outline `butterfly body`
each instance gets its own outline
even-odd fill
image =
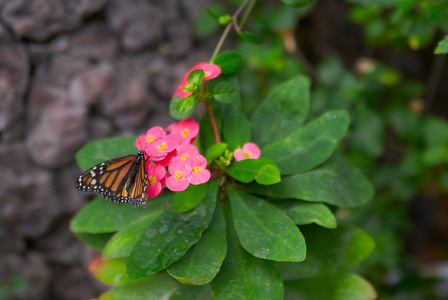
[[[94,166],[80,175],[75,184],[76,188],[82,191],[99,193],[105,198],[117,203],[128,203],[132,206],[136,206],[141,205],[145,208],[147,197],[147,175],[145,163],[145,151],[140,151],[134,155],[125,155],[106,161]]]

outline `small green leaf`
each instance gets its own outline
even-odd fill
[[[208,188],[208,181],[207,183],[196,185],[190,185],[186,190],[179,192],[174,193],[173,200],[173,205],[176,210],[181,213],[189,211],[196,207],[203,199],[206,196]]]
[[[126,204],[117,204],[103,198],[96,198],[82,208],[74,218],[70,221],[70,228],[73,232],[96,233],[114,232],[126,227],[136,219],[144,216],[148,214],[152,214],[150,208],[136,207],[132,207]]]
[[[299,8],[302,7],[307,6],[313,3],[313,0],[282,0],[280,1],[287,5],[295,8]]]
[[[331,277],[326,276],[324,277],[307,279],[293,280],[285,280],[285,298],[290,299],[313,300],[321,299],[336,300],[356,299],[359,300],[372,300],[377,298],[376,292],[373,286],[363,278],[354,274],[346,273]]]
[[[372,238],[364,232],[354,227],[341,225],[336,229],[327,229],[317,226],[305,226],[301,227],[302,232],[305,237],[307,249],[307,256],[305,261],[298,263],[284,262],[286,263],[276,263],[282,273],[288,276],[296,276],[300,278],[308,278],[334,276],[342,272],[346,272],[351,268],[359,263],[367,257],[373,251],[375,244]]]
[[[279,209],[265,201],[228,185],[227,190],[231,205],[235,229],[243,248],[256,257],[264,259],[279,261],[293,261],[298,262],[304,260],[306,251],[305,241],[298,227]]]
[[[349,115],[344,111],[334,111],[326,113],[317,119],[283,139],[269,145],[262,149],[262,156],[270,159],[274,161],[281,171],[282,175],[289,175],[301,173],[308,171],[319,165],[330,157],[347,131],[350,121]]]
[[[79,150],[76,155],[76,159],[81,168],[85,171],[95,165],[105,161],[119,156],[131,154],[136,154],[138,150],[134,145],[137,136],[129,136],[127,137],[117,137],[105,139],[88,143]]]
[[[215,144],[209,148],[207,149],[206,154],[207,163],[208,165],[211,163],[220,156],[221,156],[228,147],[226,143],[218,143],[220,144]]]
[[[202,235],[201,239],[187,251],[187,253],[178,261],[174,263],[167,269],[168,273],[182,283],[196,285],[202,285],[211,281],[217,274],[227,253],[226,232],[226,225],[224,215],[220,206],[216,205],[214,216],[210,225]]]
[[[446,35],[438,44],[434,52],[436,54],[447,54],[448,52],[448,35]]]
[[[211,92],[212,97],[218,101],[224,104],[232,104],[236,99],[235,95],[236,91],[234,87],[228,83],[224,82],[221,83],[215,86]]]
[[[95,278],[99,279],[103,283],[114,286],[119,286],[131,282],[131,281],[126,274],[126,259],[103,260],[100,256],[98,256],[89,262],[89,270]]]
[[[310,84],[309,79],[303,76],[297,76],[271,90],[267,97],[258,107],[253,114],[251,121],[252,127],[252,140],[261,148],[278,140],[285,138],[302,126],[306,119],[309,109],[309,88]]]
[[[355,207],[364,204],[370,200],[374,194],[374,190],[371,184],[365,177],[360,170],[349,163],[346,159],[339,155],[335,154],[323,164],[317,168],[305,173],[288,176],[283,177],[281,182],[273,185],[265,186],[254,184],[249,184],[244,187],[248,192],[278,198],[291,198],[305,200],[315,202],[323,202],[335,205],[341,207]]]
[[[142,279],[113,289],[101,295],[98,300],[156,300],[163,299],[181,286],[182,285],[166,274],[156,274],[150,277]]]
[[[205,75],[204,70],[200,69],[196,69],[189,74],[187,80],[188,84],[186,84],[183,88],[184,91],[187,92],[193,92],[197,90],[201,85]]]
[[[280,175],[280,171],[271,160],[264,158],[257,159],[248,159],[234,162],[226,168],[226,172],[232,177],[244,183],[249,183],[255,179],[258,183],[263,184],[273,184],[278,182],[281,180]]]
[[[151,275],[169,266],[174,262],[180,259],[192,245],[196,243],[211,221],[216,204],[219,181],[215,179],[211,182],[206,196],[196,208],[189,212],[182,214],[172,210],[166,211],[157,219],[152,223],[141,237],[133,249],[129,257],[127,265],[127,273],[130,279],[137,279]]]
[[[264,40],[263,36],[256,34],[248,32],[242,32],[238,35],[244,40],[250,42],[254,44],[260,45],[261,44],[265,41]]]
[[[178,102],[176,107],[179,115],[183,118],[187,118],[191,116],[194,113],[199,102],[194,94],[183,98]]]
[[[241,148],[246,143],[250,141],[251,135],[251,130],[250,123],[246,116],[240,111],[235,110],[228,113],[225,117],[223,121],[223,135],[225,140],[229,146],[229,150],[233,151],[237,148]]]
[[[219,66],[221,70],[221,74],[226,75],[230,75],[234,74],[241,68],[242,64],[242,58],[241,56],[238,52],[230,50],[224,52],[220,54],[215,58],[213,63]]]
[[[177,94],[173,99],[172,97],[169,107],[169,112],[170,116],[177,120],[179,120],[184,119],[189,117],[195,112],[196,108],[200,101],[197,99],[195,95],[188,96],[183,98],[181,100]],[[182,113],[179,111],[180,109]]]
[[[256,258],[245,251],[240,245],[233,225],[232,214],[227,206],[225,212],[227,227],[227,242],[228,246],[227,255],[219,272],[211,284],[212,291],[213,295],[216,300],[245,299],[282,299],[284,291],[282,279],[280,274],[270,261]]]
[[[328,228],[337,228],[336,220],[333,214],[329,208],[325,204],[321,203],[312,203],[304,201],[294,200],[285,200],[281,201],[272,201],[271,203],[280,209],[297,225],[305,225],[315,223],[321,226]]]

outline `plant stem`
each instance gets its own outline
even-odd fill
[[[247,19],[255,5],[257,1],[258,0],[253,0],[250,5],[241,19],[241,20],[239,24],[239,29],[241,29],[244,25],[247,20]]]
[[[217,127],[215,118],[214,117],[213,112],[208,101],[208,99],[204,99],[203,101],[206,107],[207,112],[209,116],[215,139],[215,141],[217,144],[221,143],[219,132]]]
[[[229,31],[233,24],[231,20],[226,26],[217,44],[210,60],[209,59],[209,63],[212,63],[216,57],[220,50],[229,32]],[[238,8],[232,16],[232,20],[235,20],[242,10],[250,0],[245,0]],[[252,5],[251,8],[253,7]]]

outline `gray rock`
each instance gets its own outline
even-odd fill
[[[46,233],[60,213],[61,209],[61,204],[56,196],[53,183],[54,179],[51,172],[40,169],[33,164],[27,156],[27,150],[30,151],[33,149],[26,149],[23,143],[15,144],[0,144],[0,160],[2,163],[2,172],[0,172],[0,200],[0,210],[2,213],[2,224],[14,232],[22,236],[32,238],[36,238]]]
[[[0,43],[0,125],[0,132],[4,130],[16,122],[18,122],[23,110],[23,99],[28,82],[29,71],[28,60],[28,56],[23,46],[17,43],[9,42]]]
[[[83,18],[102,8],[107,0],[35,0],[31,1],[25,0],[17,0],[6,3],[2,9],[1,16],[3,20],[13,31],[15,35],[21,38],[27,38],[34,41],[44,41],[56,34],[74,29],[81,24]]]

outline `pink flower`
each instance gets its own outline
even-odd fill
[[[190,159],[190,160],[194,158],[198,155],[199,155],[199,151],[197,147],[191,144],[185,143],[184,144],[180,144],[177,148],[177,154],[175,158],[175,159],[179,159],[186,160]]]
[[[179,142],[177,138],[171,135],[168,135],[163,138],[160,138],[147,145],[144,149],[144,150],[149,157],[154,161],[160,161],[167,157],[168,154],[177,148]]]
[[[166,183],[166,175],[165,168],[162,166],[157,164],[153,166],[149,160],[146,163],[147,172],[148,178],[147,189],[147,193],[149,198],[153,198],[160,194],[163,190],[164,187]]]
[[[191,68],[183,77],[175,92],[172,97],[173,99],[177,94],[181,100],[184,97],[192,95],[193,93],[184,91],[183,88],[188,82],[187,80],[190,73],[195,70],[198,69],[202,69],[204,72],[204,77],[203,81],[206,81],[215,78],[220,75],[221,71],[220,67],[214,64],[208,64],[204,62],[200,62]]]
[[[192,159],[190,162],[192,167],[192,171],[190,175],[189,175],[187,179],[191,184],[196,185],[201,184],[206,182],[210,179],[211,175],[210,171],[206,169],[207,164],[207,160],[201,155],[197,155],[196,158]]]
[[[175,160],[170,164],[168,168],[168,172],[169,176],[166,180],[166,184],[168,188],[172,191],[183,191],[188,187],[190,183],[187,178],[192,173],[192,167],[188,161],[182,160]]]
[[[165,130],[161,127],[160,126],[156,126],[151,128],[150,128],[145,135],[143,135],[139,136],[135,142],[135,146],[140,150],[144,150],[148,145],[159,139],[164,139],[166,135],[166,134]]]
[[[242,149],[238,148],[234,150],[234,157],[236,161],[238,161],[248,159],[257,159],[259,158],[261,153],[259,148],[255,143],[249,142],[245,144],[244,144]]]
[[[174,149],[174,150],[168,153],[167,152],[167,156],[160,160],[156,161],[154,161],[155,164],[160,165],[164,167],[168,166],[176,157],[177,155],[177,149]]]
[[[199,124],[192,119],[188,118],[180,121],[178,123],[172,124],[168,126],[167,130],[170,129],[170,134],[178,138],[179,142],[179,144],[188,143],[192,142],[198,133],[199,131]]]

